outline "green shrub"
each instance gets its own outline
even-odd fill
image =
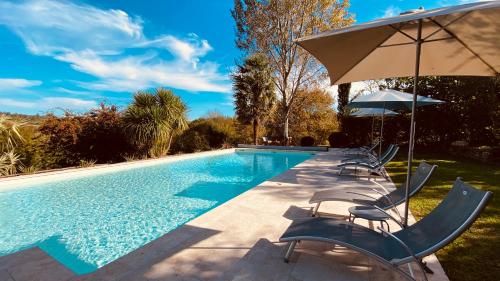
[[[336,147],[339,148],[347,147],[349,143],[349,140],[346,133],[340,132],[335,132],[331,134],[330,135],[328,138],[329,143],[332,148]]]
[[[190,153],[200,151],[210,150],[210,145],[206,138],[197,131],[189,129],[184,133],[176,140],[175,145],[175,152],[183,152]]]
[[[314,146],[315,144],[315,139],[313,137],[309,136],[304,136],[306,137],[302,137],[300,141],[300,145],[303,146]]]
[[[236,143],[237,139],[236,134],[237,136],[234,119],[222,116],[216,113],[212,113],[208,117],[195,120],[189,123],[189,128],[180,135],[175,141],[173,147],[173,152],[184,152],[188,153],[198,151],[224,148]]]
[[[97,160],[83,160],[83,159],[79,161],[79,167],[92,167],[96,164]]]

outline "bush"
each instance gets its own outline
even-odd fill
[[[329,135],[328,139],[331,148],[343,148],[348,146],[349,144],[349,139],[346,133],[342,132],[335,132]]]
[[[81,116],[76,116],[71,113],[67,112],[61,118],[49,113],[48,117],[43,122],[39,128],[39,131],[43,136],[41,145],[45,155],[47,163],[46,164],[48,168],[58,168],[78,165],[79,161],[81,157],[76,148],[76,146],[78,139],[78,135],[81,131]]]
[[[306,137],[302,137],[300,141],[300,145],[303,146],[314,146],[315,142],[315,139],[313,137],[309,136],[304,136]]]
[[[198,131],[190,129],[187,130],[176,140],[173,151],[180,152],[190,153],[200,151],[210,150],[210,146],[209,143],[205,137],[201,135]]]
[[[99,163],[119,162],[123,160],[123,154],[131,151],[131,147],[124,132],[125,132],[123,122],[120,114],[115,106],[106,106],[101,103],[100,108],[92,110],[81,117],[81,130],[77,136],[76,149],[83,159],[92,159]]]
[[[122,155],[130,151],[131,148],[127,140],[123,127],[122,119],[120,114],[115,106],[108,107],[101,103],[100,108],[92,110],[82,115],[76,115],[67,111],[64,116],[59,117],[51,114],[45,119],[39,128],[40,136],[39,140],[41,148],[44,153],[44,165],[48,168],[57,168],[71,166],[78,166],[81,159],[92,159],[99,163],[106,163],[123,161]],[[38,148],[35,147],[27,147],[26,155],[34,154]],[[31,164],[37,164],[33,160]],[[35,151],[32,153],[28,150]]]
[[[211,117],[197,119],[191,122],[188,129],[175,140],[173,147],[173,152],[185,152],[187,153],[199,151],[203,151],[213,149],[220,149],[235,141],[235,135],[236,133],[234,127],[233,119],[221,116],[209,116]]]

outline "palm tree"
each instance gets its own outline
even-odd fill
[[[16,173],[23,168],[19,154],[15,153],[15,148],[20,144],[24,142],[24,139],[20,133],[19,128],[25,124],[17,122],[2,114],[0,117],[0,175],[11,175]]]
[[[20,155],[14,152],[14,150],[12,150],[8,152],[4,152],[1,156],[0,154],[0,176],[4,176],[16,174],[18,171],[22,171],[24,167],[21,161]]]
[[[261,54],[255,54],[246,58],[243,65],[239,65],[236,73],[232,75],[236,111],[237,119],[244,124],[253,124],[253,142],[257,145],[257,137],[259,124],[263,122],[266,116],[268,116],[276,101],[276,97],[273,78],[272,77],[272,71],[265,57]]]
[[[130,132],[130,136],[133,144],[146,151],[151,157],[163,156],[167,154],[170,148],[172,138],[187,128],[187,118],[186,116],[187,108],[183,101],[171,91],[163,88],[158,88],[151,92],[138,91],[134,96],[134,100],[131,105],[127,108],[124,115],[125,127]]]
[[[19,123],[12,120],[5,115],[3,113],[0,117],[0,152],[6,152],[14,150],[15,147],[23,142],[24,140],[22,136],[19,131],[19,128],[25,123]]]

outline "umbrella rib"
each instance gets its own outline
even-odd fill
[[[399,43],[387,45],[381,45],[380,48],[387,47],[401,46],[414,44],[416,42],[409,42],[407,43]],[[446,40],[452,40],[456,38],[452,37],[445,37],[447,38],[442,38],[434,39],[421,42],[423,43],[427,43]]]
[[[398,32],[402,34],[412,40],[413,40],[413,44],[416,40],[416,39],[410,35],[396,27],[391,24],[389,26]]]
[[[405,43],[398,43],[386,45],[381,45],[379,46],[380,48],[389,47],[401,46],[408,45],[412,45],[416,43],[414,42],[409,42]]]
[[[480,55],[476,53],[464,42],[453,33],[444,26],[432,19],[431,19],[435,24],[439,26],[446,32],[456,40],[464,47],[482,62],[489,68],[494,72],[492,73],[498,74],[498,73],[494,67],[493,67],[483,59]]]
[[[430,34],[421,40],[424,42],[429,38],[433,36],[435,34],[442,30],[443,30],[448,26],[456,22],[461,19],[472,12],[469,12],[471,11],[467,12],[445,25],[441,25],[438,23],[433,19],[429,18],[431,21],[439,27],[440,28]]]

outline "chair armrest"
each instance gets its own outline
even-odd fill
[[[385,198],[385,199],[389,201],[389,202],[392,206],[392,208],[399,217],[401,221],[403,218],[399,212],[399,209],[398,211],[397,207],[390,197],[387,196],[387,195],[380,192],[375,189],[372,188],[373,191],[379,194]],[[380,183],[379,185],[381,186]]]
[[[397,223],[401,228],[401,229],[405,228],[403,224],[390,214],[381,208],[377,206],[373,205],[373,207],[387,215],[390,219]]]
[[[405,250],[414,260],[419,266],[420,269],[423,275],[425,280],[428,281],[425,270],[422,264],[419,259],[407,245],[400,239],[393,234],[387,231],[380,227],[377,227],[377,229],[387,236],[391,237],[392,238],[400,244]],[[395,265],[398,265],[399,259],[394,259],[390,261]]]

